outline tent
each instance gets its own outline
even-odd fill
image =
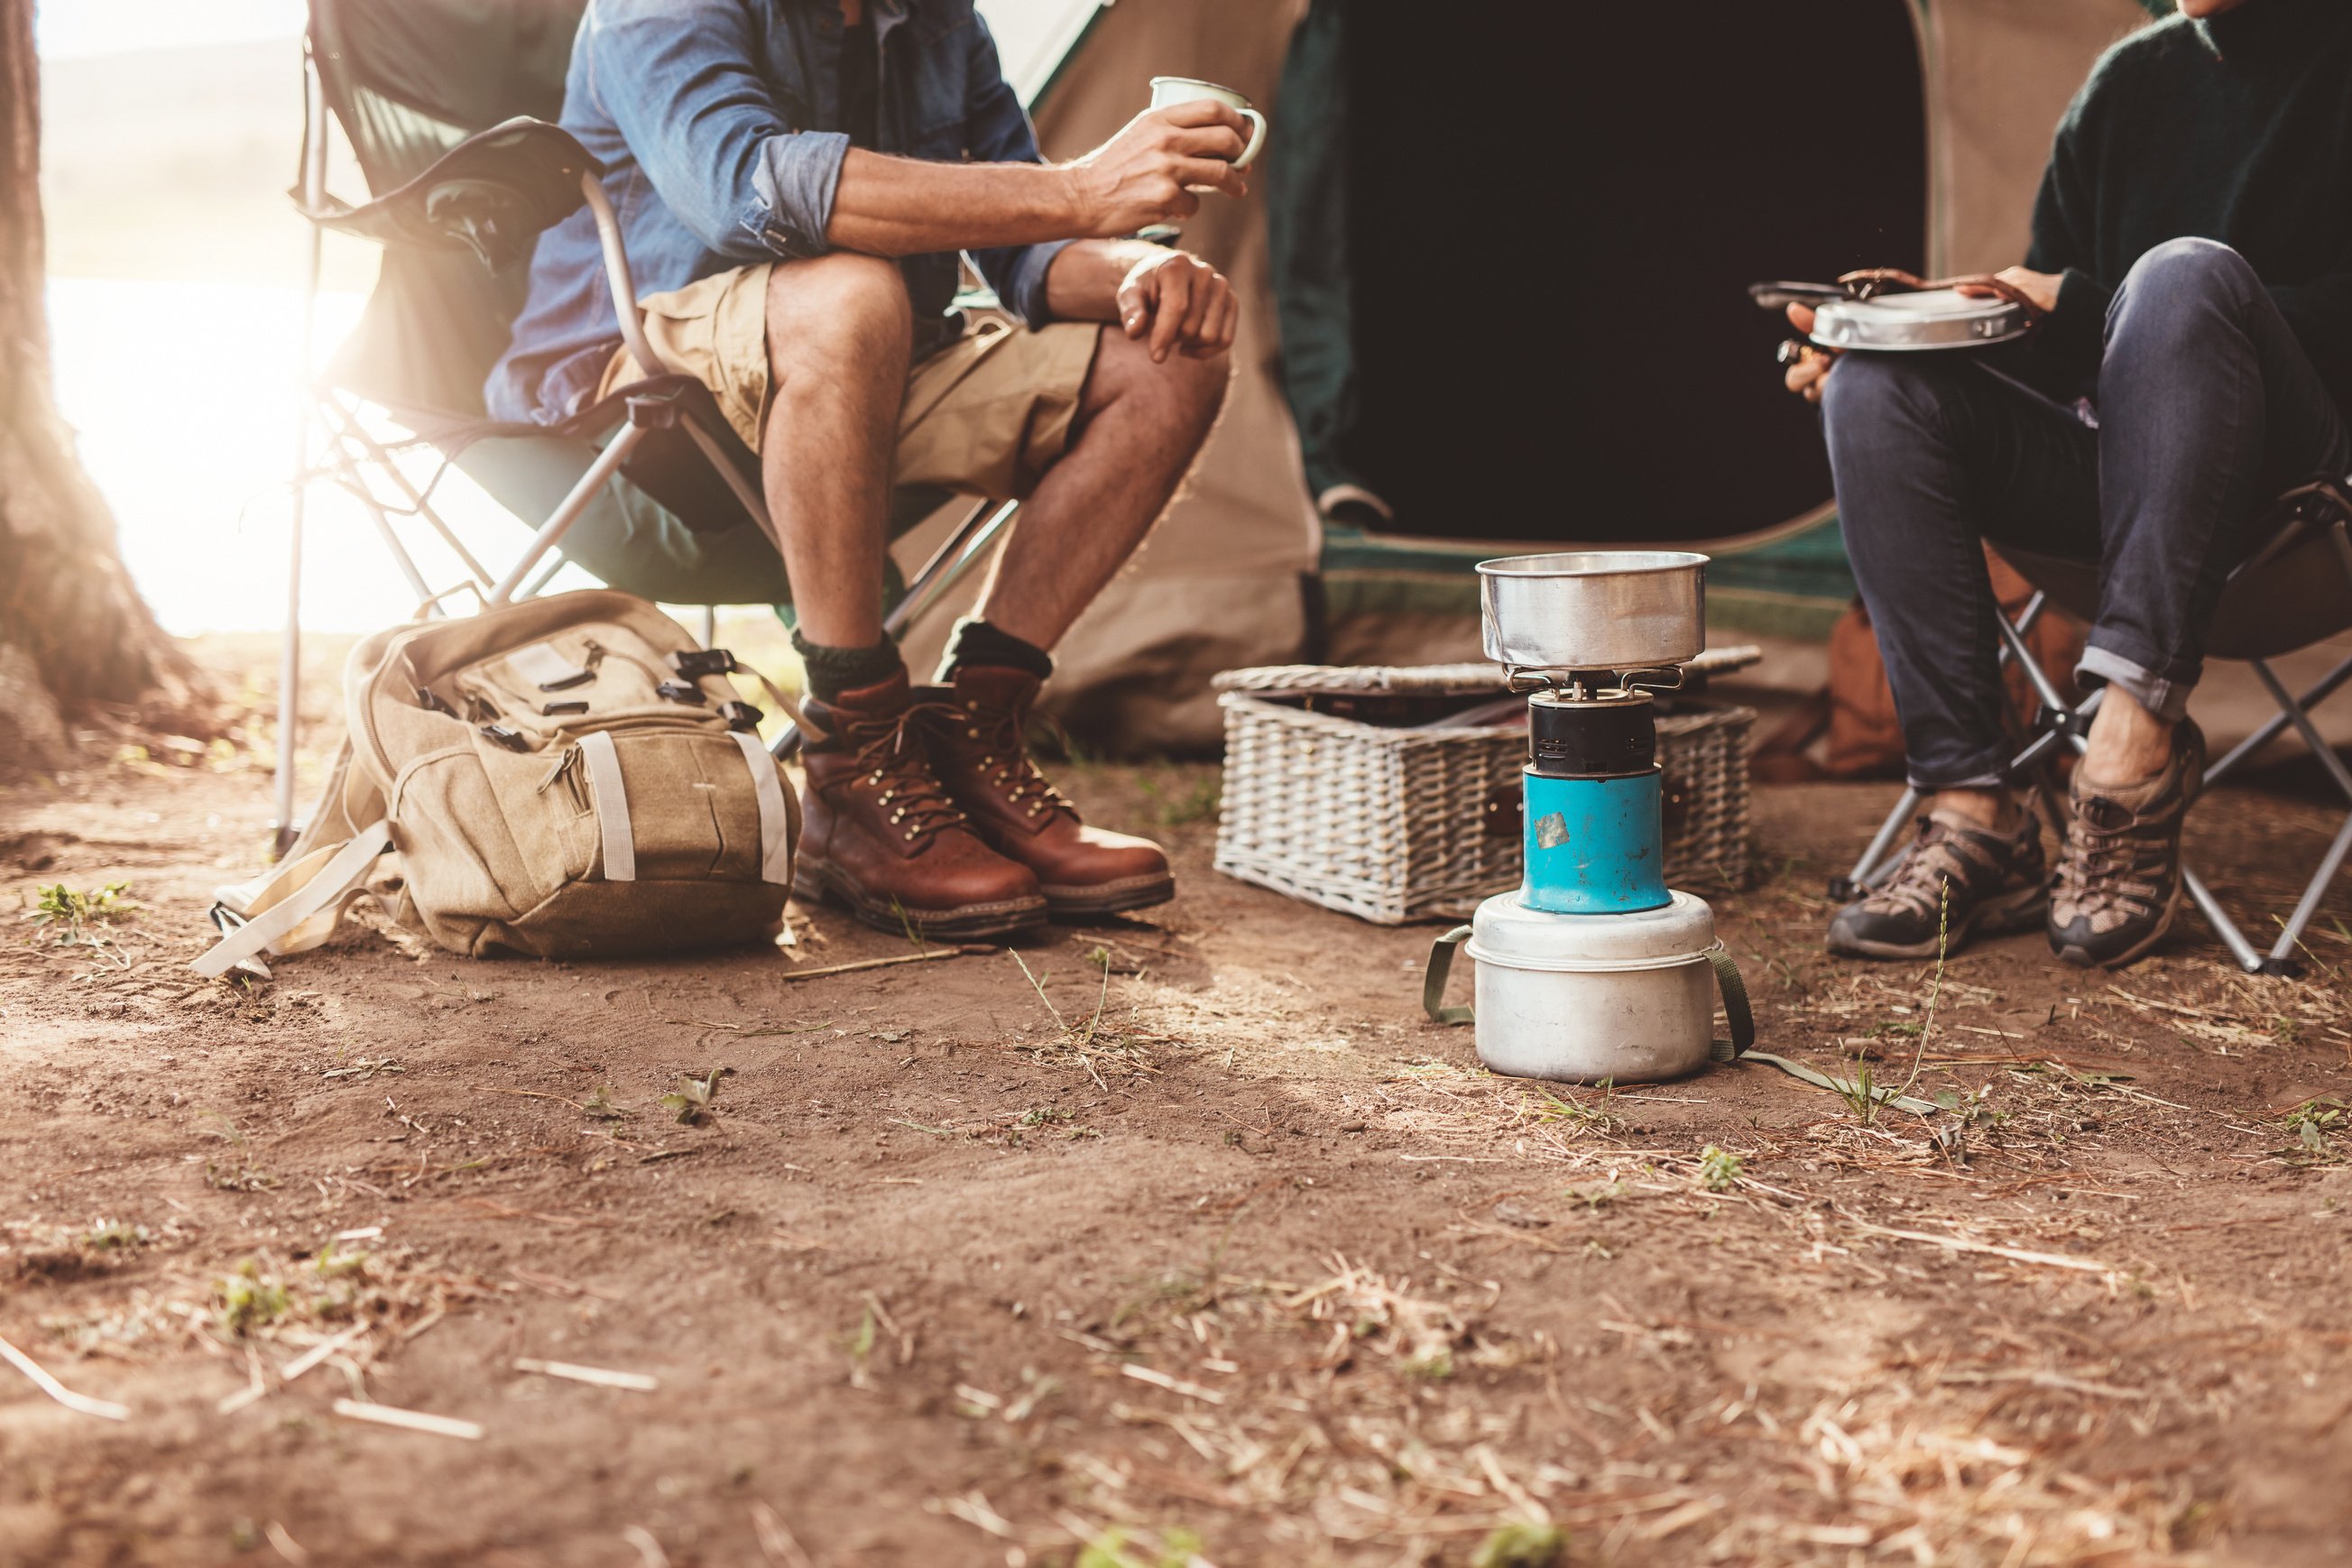
[[[1892,264],[1943,271],[1997,268],[2022,257],[2032,197],[2059,112],[2100,50],[2147,18],[2136,0],[1786,0],[1770,6],[1535,8],[1536,26],[1506,36],[1493,16],[1371,1],[1065,0],[1006,58],[1053,157],[1096,145],[1140,107],[1152,74],[1196,75],[1239,88],[1271,114],[1273,132],[1249,202],[1208,201],[1183,240],[1234,276],[1247,302],[1228,410],[1190,488],[1139,558],[1065,640],[1058,698],[1065,721],[1108,745],[1203,745],[1218,732],[1209,677],[1222,668],[1318,658],[1360,664],[1476,658],[1473,562],[1486,555],[1580,543],[1677,542],[1709,551],[1716,628],[1820,634],[1851,594],[1811,416],[1780,389],[1770,351],[1786,331],[1746,300],[1748,281]],[[1364,482],[1394,503],[1394,521],[1377,531],[1321,526],[1311,494],[1334,482]],[[935,653],[943,616],[912,638],[918,662]]]

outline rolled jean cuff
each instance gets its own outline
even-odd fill
[[[1927,771],[1914,764],[1906,767],[1906,784],[1914,791],[1926,795],[1952,790],[1996,790],[2005,788],[2011,780],[2004,752],[1997,752],[1956,770]]]
[[[2196,682],[2163,679],[2138,662],[2095,642],[2087,646],[2074,670],[2077,685],[2108,684],[2121,688],[2154,716],[2169,723],[2184,719]]]

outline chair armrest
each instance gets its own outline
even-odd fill
[[[529,258],[537,235],[577,211],[584,200],[583,177],[602,175],[602,165],[570,133],[551,123],[527,117],[512,119],[464,140],[406,184],[363,205],[306,206],[296,192],[296,205],[310,222],[389,246],[470,250],[495,272]]]

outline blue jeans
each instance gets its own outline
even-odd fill
[[[2352,434],[2251,266],[2235,250],[2207,239],[2174,239],[2146,253],[2116,292],[2106,319],[2095,424],[2067,416],[1954,355],[1849,353],[1825,382],[1823,422],[1846,549],[1880,645],[1903,730],[1910,784],[1923,790],[1993,786],[2006,779],[1995,605],[1979,541],[2100,563],[2100,603],[2076,679],[2119,686],[2159,717],[2179,719],[2201,671],[2201,637],[2229,573],[2260,540],[2254,532],[2274,497],[2299,481],[2352,471]]]

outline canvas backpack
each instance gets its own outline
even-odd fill
[[[320,945],[372,885],[397,919],[450,952],[584,959],[754,941],[782,918],[799,830],[797,798],[752,727],[759,716],[722,678],[740,667],[724,650],[706,649],[649,602],[614,590],[591,590],[526,601],[465,618],[404,626],[367,637],[353,649],[344,676],[349,735],[314,817],[276,868],[215,896],[224,939],[194,963],[205,975]]]

